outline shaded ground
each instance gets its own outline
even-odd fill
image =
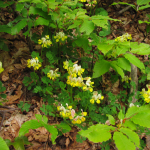
[[[27,62],[25,61],[30,58],[30,53],[31,49],[38,50],[42,48],[33,42],[31,47],[23,35],[22,31],[17,35],[13,36],[5,33],[1,33],[1,37],[6,39],[6,43],[10,51],[8,52],[0,50],[0,61],[2,61],[5,71],[0,74],[0,78],[6,88],[7,100],[3,105],[4,107],[0,106],[0,111],[2,114],[0,120],[4,119],[4,121],[1,125],[1,129],[0,136],[6,139],[14,140],[14,138],[18,136],[18,134],[21,124],[26,121],[31,119],[35,119],[35,114],[43,114],[40,110],[40,108],[44,103],[41,98],[36,96],[26,89],[22,82],[24,77],[29,75],[30,71],[26,66]],[[146,14],[150,14],[150,9],[146,9],[140,12],[137,12],[131,8],[121,13],[118,13],[126,7],[125,5],[121,5],[113,6],[108,7],[108,1],[101,1],[99,5],[100,7],[104,7],[108,12],[111,18],[115,18],[121,20],[121,22],[116,22],[110,21],[111,25],[111,29],[112,33],[106,38],[113,39],[127,32],[132,35],[133,39],[132,41],[141,42],[145,43],[150,44],[150,35],[146,33],[146,24],[138,24],[138,20],[143,20],[143,21],[147,19]],[[31,149],[42,150],[44,149],[49,150],[100,150],[100,144],[95,144],[87,140],[82,143],[76,142],[76,135],[79,129],[74,128],[68,133],[64,134],[56,139],[56,145],[52,145],[51,141],[49,140],[50,136],[46,129],[40,128],[35,130],[31,130],[27,135],[28,139],[33,145],[26,146],[26,150],[33,150]],[[119,83],[112,84],[107,78],[103,80],[103,87],[111,87],[113,93],[117,95],[120,91]],[[6,23],[14,19],[14,13],[8,13],[8,9],[5,9],[0,13],[1,17],[1,22]],[[23,113],[18,109],[17,105],[20,101],[29,102],[31,105],[29,113],[23,112]],[[60,123],[58,118],[53,118],[48,116],[50,124],[55,124]],[[146,56],[139,56],[139,60],[145,61],[149,58]],[[150,137],[147,137],[147,147],[145,149],[150,149],[150,145],[148,141]],[[111,150],[115,149],[115,145],[111,144]],[[42,26],[37,29],[33,29],[33,31],[42,28]]]

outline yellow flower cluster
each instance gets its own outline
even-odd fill
[[[97,104],[100,104],[100,100],[103,100],[104,98],[105,97],[100,94],[99,95],[97,91],[94,91],[93,93],[92,100],[91,98],[90,103],[94,104],[95,100]]]
[[[38,44],[42,45],[42,47],[46,47],[46,48],[52,44],[51,40],[49,39],[49,35],[45,35],[45,37],[42,37],[42,38],[38,40]]]
[[[120,42],[126,42],[128,40],[132,40],[132,38],[131,34],[125,33],[125,34],[116,38],[115,41]]]
[[[123,79],[122,77],[122,82],[130,83],[129,82],[130,79],[131,81],[131,77],[126,76],[125,75]]]
[[[51,70],[47,73],[47,77],[53,80],[60,76],[60,74],[57,74],[57,72],[59,69],[58,67],[55,71]]]
[[[0,62],[0,73],[4,71],[4,68],[2,68],[2,62]]]
[[[61,106],[57,106],[57,110],[60,111],[60,115],[64,118],[68,118],[73,121],[71,122],[74,124],[80,124],[86,120],[84,116],[88,115],[87,114],[87,112],[83,112],[83,109],[82,111],[81,109],[82,113],[79,115],[76,114],[74,109],[72,109],[72,106],[68,106],[67,102],[66,105],[67,106],[65,109],[64,105],[63,107],[61,103]]]
[[[33,67],[35,69],[33,70],[38,70],[42,65],[41,66],[41,62],[39,62],[38,57],[34,57],[36,58],[28,59],[27,62],[27,66],[28,68]]]
[[[86,2],[86,0],[78,0],[81,2]]]
[[[72,86],[73,87],[82,87],[84,91],[87,91],[88,90],[92,92],[93,90],[93,86],[94,82],[91,82],[91,78],[89,77],[83,78],[82,75],[84,71],[85,70],[78,65],[79,64],[74,63],[74,65],[72,67],[70,66],[68,61],[66,60],[67,61],[63,62],[64,66],[63,64],[64,70],[65,68],[68,72],[69,76],[67,78],[67,84]],[[85,84],[84,81],[84,80],[86,80]]]
[[[66,37],[65,34],[63,32],[59,32],[58,34],[57,32],[55,37],[54,35],[54,39],[56,39],[56,42],[63,41],[65,41],[67,39],[67,35]]]
[[[150,85],[147,85],[148,89],[148,91],[145,91],[145,87],[143,90],[142,88],[142,92],[140,92],[143,97],[144,97],[144,101],[147,103],[149,103],[150,101]]]

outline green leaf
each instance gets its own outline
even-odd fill
[[[109,22],[108,23],[107,30],[106,28],[102,28],[102,31],[99,32],[99,36],[106,36],[110,34],[111,32],[111,26]]]
[[[117,65],[123,69],[128,71],[131,72],[131,66],[129,61],[125,58],[118,58],[117,63]]]
[[[82,37],[78,37],[74,42],[77,46],[81,47],[86,51],[87,50],[89,46],[89,42],[87,38]]]
[[[71,29],[78,27],[82,22],[79,20],[74,20],[73,24],[68,27],[68,30]]]
[[[30,129],[36,129],[42,126],[41,123],[40,123],[36,120],[31,120],[29,121],[28,121],[23,124],[22,125],[19,132],[19,136],[22,136],[26,134],[26,132],[27,134]]]
[[[85,31],[88,36],[92,31],[93,31],[95,27],[94,28],[94,23],[91,21],[85,20],[81,26],[80,28],[80,32],[84,32]]]
[[[110,66],[110,62],[109,62],[105,60],[99,60],[99,61],[95,63],[93,71],[94,73],[93,72],[93,77],[91,78],[97,78],[109,71]]]
[[[79,132],[78,133],[82,136],[86,137],[91,141],[95,143],[106,141],[110,139],[111,138],[111,134],[110,130],[115,130],[115,129],[114,127],[101,124],[96,124],[98,125],[94,125],[90,127],[86,130],[82,130]]]
[[[51,136],[51,140],[54,145],[56,143],[55,140],[57,138],[58,132],[57,130],[54,126],[46,124],[44,126],[52,135]]]
[[[118,74],[123,78],[124,78],[124,73],[122,69],[118,66],[116,65],[118,64],[117,61],[111,61],[110,65],[111,65],[112,68],[116,71],[117,71]]]
[[[9,150],[9,148],[6,143],[3,139],[4,138],[0,137],[0,149],[3,150]]]
[[[113,116],[108,114],[105,116],[107,116],[110,122],[110,124],[115,125],[115,120]]]
[[[138,44],[137,42],[133,42],[130,44],[131,48],[131,52],[137,54],[142,55],[146,55],[150,54],[150,48],[149,44],[142,43]]]
[[[137,0],[137,5],[141,5],[146,4],[150,2],[150,0]]]
[[[76,141],[80,143],[84,143],[82,142],[86,140],[86,138],[81,136],[82,135],[77,134],[76,137]]]
[[[135,143],[133,143],[127,138],[128,137],[122,134],[124,133],[119,132],[115,132],[113,136],[113,140],[115,141],[116,146],[118,149],[119,150],[135,150],[136,148],[134,144]]]
[[[16,5],[16,11],[20,11],[19,12],[24,8],[24,4],[18,3]]]
[[[132,117],[131,120],[132,121],[136,124],[137,124],[144,127],[150,128],[150,111],[149,113],[147,112],[141,112],[137,114]]]
[[[35,26],[41,25],[45,25],[48,26],[49,22],[50,21],[41,17],[39,17],[35,22]]]
[[[147,80],[150,80],[150,71],[147,75]]]
[[[125,116],[125,118],[130,118],[131,117],[139,111],[139,107],[133,106],[129,108],[128,108],[127,112]]]
[[[122,111],[121,109],[118,115],[119,120],[123,120],[124,119],[124,115]]]
[[[114,45],[113,44],[103,43],[99,43],[97,46],[100,51],[103,51],[101,52],[105,55],[112,49]]]
[[[61,81],[59,83],[60,88],[63,90],[65,89],[66,85],[67,84],[63,84],[65,83]]]
[[[5,99],[7,96],[6,94],[0,94],[0,98],[1,97]]]
[[[143,63],[135,56],[131,54],[125,54],[124,56],[127,60],[131,61],[129,62],[131,63],[139,68],[143,71],[144,74],[145,72],[145,67]]]
[[[27,21],[28,20],[24,19],[20,21],[16,24],[16,25],[11,28],[11,34],[14,35],[18,34],[21,30],[22,29],[27,25]]]
[[[140,144],[140,140],[138,134],[127,128],[120,128],[119,130],[128,136],[128,137],[136,146],[137,147],[139,148]]]
[[[129,128],[133,130],[137,130],[137,128],[136,124],[135,124],[131,121],[130,120],[126,120],[124,124],[122,125]]]
[[[66,132],[63,132],[64,133],[68,132],[72,129],[71,128],[67,123],[63,122],[59,123],[61,124],[56,125],[57,127],[58,128],[62,130],[63,131],[65,129]]]

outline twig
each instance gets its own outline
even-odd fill
[[[119,11],[118,14],[119,15],[131,8],[130,4],[129,6],[126,7]]]

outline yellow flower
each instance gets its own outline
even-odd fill
[[[96,101],[97,104],[100,104],[100,100],[98,98]]]
[[[33,70],[38,70],[42,65],[40,61],[39,63],[38,57],[30,59],[27,60],[27,66],[28,68],[33,67],[35,69]]]
[[[94,104],[94,99],[92,99],[91,98],[90,103]]]
[[[52,43],[49,39],[49,35],[45,35],[45,37],[42,37],[42,38],[38,40],[38,44],[42,45],[42,47],[46,47],[46,48],[52,44]]]
[[[55,71],[51,70],[47,73],[47,77],[53,80],[60,76],[60,74],[57,74],[58,69],[58,67]]]
[[[85,117],[82,117],[81,120],[83,122],[86,120]]]
[[[0,73],[4,71],[4,68],[2,68],[2,62],[0,62]]]
[[[54,35],[54,40],[55,38],[57,43],[58,42],[61,40],[61,41],[65,41],[67,39],[67,35],[66,37],[65,34],[63,32],[59,32],[58,34],[57,32],[55,37]]]

